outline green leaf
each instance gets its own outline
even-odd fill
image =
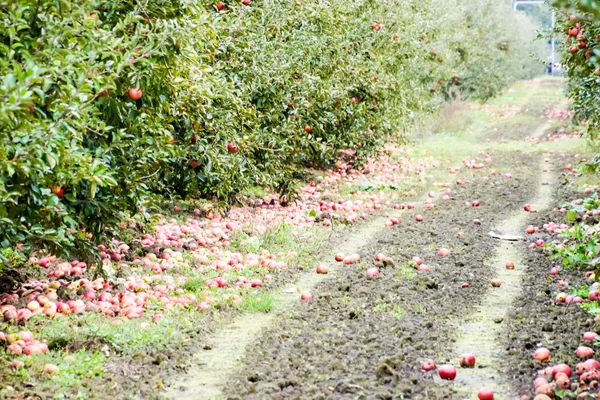
[[[577,212],[573,210],[569,210],[571,211],[566,212],[564,217],[566,221],[570,223],[574,223],[577,219]]]
[[[57,161],[54,155],[50,152],[46,152],[45,154],[46,158],[46,161],[48,165],[51,169],[54,169],[56,166]]]

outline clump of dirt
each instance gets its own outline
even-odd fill
[[[248,350],[244,368],[228,384],[226,394],[228,399],[339,398],[382,398],[441,399],[455,396],[452,384],[433,383],[433,373],[421,372],[421,363],[430,357],[439,363],[454,362],[452,346],[455,336],[451,322],[459,320],[471,310],[488,287],[494,272],[486,263],[496,244],[487,233],[504,218],[505,211],[525,202],[535,187],[527,175],[529,166],[538,162],[538,156],[513,153],[504,153],[493,158],[500,160],[494,167],[511,168],[514,178],[492,176],[484,180],[487,170],[476,171],[471,178],[471,183],[454,186],[449,203],[440,199],[442,193],[437,193],[437,206],[432,210],[405,212],[402,223],[392,228],[382,227],[381,234],[372,242],[357,250],[365,262],[345,268],[334,278],[321,283],[314,292],[314,300],[299,304],[297,312],[288,318],[282,319]],[[365,272],[378,252],[391,257],[395,262],[382,270],[380,276],[368,280]],[[421,257],[430,268],[430,272],[419,272],[407,266],[413,256]],[[452,255],[445,257],[438,256],[438,250],[443,247],[449,249]],[[415,222],[416,213],[423,213],[424,222]],[[480,207],[471,206],[472,200],[480,200]],[[470,288],[460,288],[463,282],[469,282]],[[457,238],[459,231],[465,234]]]

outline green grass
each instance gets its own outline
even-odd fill
[[[54,399],[88,399],[93,389],[93,379],[104,375],[104,367],[105,357],[102,353],[81,350],[66,355],[61,352],[50,351],[46,354],[40,354],[16,357],[15,359],[24,362],[24,367],[14,370],[6,370],[6,376],[20,382],[36,382],[36,387],[43,392],[44,387],[52,393]],[[43,375],[42,372],[45,364],[55,364],[59,369],[59,373],[50,375]],[[0,397],[9,394],[7,390],[0,390]],[[72,396],[73,389],[77,390],[75,397]]]
[[[198,275],[198,276],[188,278],[185,282],[181,287],[184,290],[188,292],[195,293],[199,292],[207,286],[205,284],[206,276],[202,275]]]
[[[79,351],[65,356],[61,354],[53,353],[41,360],[44,363],[54,363],[59,367],[60,373],[56,375],[52,376],[52,381],[62,387],[69,387],[82,378],[91,378],[97,376],[103,376],[104,372],[103,364],[105,360],[105,356],[99,352],[91,353],[84,350]]]
[[[402,193],[408,190],[414,189],[414,183],[415,179],[408,178],[408,179],[397,185],[391,185],[367,180],[349,185],[340,187],[338,194],[342,197],[349,197],[358,193],[378,193],[376,194],[384,193],[392,197],[397,196],[395,197],[401,196]]]
[[[51,349],[57,350],[75,345],[99,349],[107,345],[111,352],[115,352],[123,354],[132,354],[140,350],[149,351],[155,351],[164,349],[168,347],[179,347],[193,333],[198,331],[199,322],[208,315],[204,312],[191,311],[181,308],[176,308],[163,314],[163,318],[156,323],[152,323],[151,319],[154,314],[150,309],[141,318],[132,320],[119,320],[109,319],[99,313],[87,313],[77,316],[63,316],[44,323],[39,329],[43,332],[42,337],[47,340]]]
[[[469,103],[455,105],[436,116],[434,120],[424,124],[413,137],[417,142],[409,148],[409,155],[413,157],[434,157],[452,165],[459,164],[464,158],[471,158],[480,151],[498,150],[540,152],[548,150],[559,151],[584,151],[586,147],[585,139],[570,139],[553,142],[542,142],[538,145],[525,142],[520,138],[536,134],[546,121],[539,117],[548,102],[566,109],[567,103],[562,94],[560,79],[543,77],[539,80],[552,84],[531,86],[524,83],[517,83],[502,95],[489,101],[486,105],[495,107],[491,110],[471,109]],[[492,121],[492,113],[504,111],[504,106],[518,106],[521,110],[520,114]],[[500,143],[497,139],[488,144],[484,139],[490,135],[496,139],[506,138],[508,142]],[[433,176],[439,179],[443,174]],[[456,124],[456,118],[462,121]],[[516,137],[519,140],[509,140]],[[437,123],[435,119],[443,121]]]
[[[395,276],[404,280],[408,280],[412,279],[415,275],[415,270],[409,266],[405,265],[400,268],[395,274]]]
[[[399,319],[406,315],[407,311],[400,306],[395,304],[394,305],[386,304],[377,304],[373,309],[374,312],[379,313],[392,314],[390,315],[394,318]]]
[[[251,236],[244,232],[244,230],[234,232],[231,236],[231,241],[232,247],[241,252],[257,253],[263,250],[268,250],[272,253],[278,253],[290,248],[290,244],[294,242],[294,238],[291,233],[292,231],[296,229],[294,226],[286,224],[281,224],[274,228],[270,229],[263,235]]]
[[[274,296],[270,292],[266,292],[249,292],[243,295],[242,296],[242,302],[235,307],[237,310],[248,313],[267,313],[273,310],[274,306]]]

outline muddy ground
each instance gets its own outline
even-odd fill
[[[365,262],[358,266],[348,266],[334,279],[323,282],[314,292],[315,301],[301,303],[295,315],[281,320],[261,337],[260,342],[248,349],[244,368],[227,386],[226,394],[228,399],[304,399],[335,398],[427,399],[456,398],[452,384],[433,384],[433,374],[420,371],[421,362],[433,357],[440,365],[454,357],[453,342],[455,336],[449,321],[458,320],[469,312],[488,287],[494,271],[484,263],[495,247],[495,240],[487,233],[503,219],[507,212],[524,203],[535,189],[535,184],[528,176],[530,166],[539,163],[538,155],[525,156],[519,153],[492,154],[494,169],[509,168],[513,179],[495,175],[483,180],[489,171],[475,173],[471,183],[453,186],[450,202],[442,202],[440,190],[435,201],[439,205],[432,210],[407,211],[399,225],[391,228],[384,227],[376,239],[357,250]],[[365,272],[378,252],[393,258],[394,266],[383,268],[381,276],[367,280]],[[421,257],[430,268],[430,272],[417,272],[407,266],[412,256]],[[452,256],[440,257],[437,250],[442,247],[450,249]],[[424,215],[424,222],[415,222],[417,213]],[[472,200],[479,200],[482,204],[478,208],[471,205]],[[460,288],[463,282],[469,283],[469,288]],[[464,237],[457,238],[458,231],[464,232]]]

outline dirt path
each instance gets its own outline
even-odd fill
[[[277,315],[288,313],[297,306],[297,299],[300,293],[312,291],[316,285],[327,279],[335,278],[339,270],[337,263],[331,263],[336,252],[351,254],[363,243],[377,234],[388,218],[377,217],[353,230],[349,229],[347,234],[335,248],[335,252],[326,255],[320,260],[320,264],[327,265],[329,269],[328,275],[316,274],[311,271],[302,275],[295,284],[281,291],[276,299],[279,306],[276,313],[247,315],[233,322],[215,336],[210,344],[193,356],[198,363],[180,379],[172,384],[167,396],[178,399],[216,398],[222,395],[223,384],[229,377],[232,371],[241,366],[240,359],[247,345],[258,338],[262,330],[270,326]],[[400,211],[393,216],[401,216]]]
[[[481,121],[473,122],[471,128],[476,131],[466,135],[449,135],[422,141],[414,151],[426,154],[440,152],[449,159],[434,174],[438,181],[450,183],[448,188],[435,187],[430,195],[435,206],[430,208],[425,205],[426,192],[415,198],[416,209],[401,211],[403,222],[390,228],[383,223],[394,215],[376,217],[338,237],[320,259],[330,270],[329,275],[318,275],[311,271],[304,273],[294,285],[277,295],[275,313],[242,317],[218,333],[207,346],[194,355],[194,366],[184,375],[170,381],[167,397],[180,399],[221,398],[233,399],[382,398],[431,399],[476,397],[473,393],[485,386],[495,389],[500,400],[515,397],[512,378],[503,373],[506,355],[503,340],[511,313],[511,300],[519,296],[527,262],[520,253],[525,241],[508,241],[491,237],[489,231],[520,236],[529,217],[521,208],[527,202],[539,210],[548,208],[553,188],[551,173],[541,173],[548,166],[539,150],[529,153],[522,149],[551,128],[542,116],[548,109],[543,93],[556,88],[556,82],[526,83],[514,100],[510,95],[492,106],[490,128]],[[458,356],[463,353],[476,354],[478,369],[460,369],[456,383],[441,382],[435,372],[422,372],[421,363],[429,359],[458,365]],[[335,264],[333,255],[360,253],[362,263],[350,265]],[[527,121],[527,128],[515,131],[514,102],[527,109],[516,117]],[[472,162],[484,168],[462,168],[449,173],[447,168],[460,162],[463,155],[466,167]],[[366,270],[373,267],[380,268],[380,276],[367,279]],[[299,292],[312,292],[314,300],[299,302]],[[385,265],[373,260],[380,253],[394,261]],[[489,282],[493,277],[503,281],[502,288],[491,288]],[[428,270],[410,263],[414,256],[422,259]],[[515,270],[505,269],[506,260],[515,261]],[[451,256],[440,256],[440,248],[450,249]],[[554,99],[551,106],[562,107],[562,99]],[[416,220],[417,214],[423,215],[423,223]],[[531,176],[544,176],[540,182]]]
[[[493,257],[486,262],[495,272],[495,278],[502,282],[501,288],[489,288],[474,313],[466,318],[467,322],[457,327],[456,357],[468,353],[476,355],[477,368],[469,369],[462,369],[457,381],[462,385],[465,396],[475,399],[478,390],[485,387],[493,390],[496,396],[503,399],[520,398],[503,372],[500,362],[504,356],[504,346],[502,335],[510,321],[508,315],[514,300],[522,293],[521,285],[527,266],[521,256],[520,247],[526,239],[524,232],[528,215],[519,204],[515,204],[505,216],[511,216],[503,221],[490,232],[496,235],[497,243]],[[542,177],[537,183],[535,194],[528,203],[533,209],[543,211],[551,207],[555,176],[549,171],[544,172],[548,165],[546,160],[541,159],[537,166],[532,166],[531,171],[534,175]],[[534,136],[538,137],[551,127],[546,124],[542,126]],[[514,269],[506,268],[511,261]]]

